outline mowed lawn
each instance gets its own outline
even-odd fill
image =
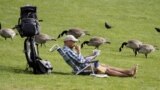
[[[34,5],[38,7],[38,18],[45,20],[40,23],[41,27],[41,32],[48,34],[56,38],[62,31],[70,28],[77,27],[81,28],[90,32],[91,36],[85,36],[80,39],[80,44],[84,41],[89,39],[94,36],[101,36],[109,39],[111,43],[110,45],[103,45],[99,48],[101,51],[101,55],[97,59],[102,63],[113,66],[125,68],[129,68],[135,64],[139,64],[139,70],[138,68],[137,78],[124,78],[116,77],[102,78],[98,78],[90,76],[73,75],[71,72],[71,68],[65,63],[60,55],[56,52],[50,53],[49,48],[54,44],[58,44],[63,46],[63,38],[58,39],[57,41],[53,41],[46,43],[46,47],[43,46],[39,48],[40,50],[40,57],[47,60],[51,61],[53,67],[53,71],[51,74],[41,75],[35,75],[29,72],[25,72],[26,65],[26,61],[25,56],[23,52],[23,43],[25,38],[21,38],[18,34],[13,40],[9,39],[5,40],[4,38],[0,37],[0,90],[160,90],[160,51],[158,50],[148,55],[147,60],[144,55],[138,54],[136,58],[131,49],[125,48],[120,53],[118,50],[122,43],[130,39],[136,39],[140,40],[145,43],[154,45],[160,48],[160,33],[156,32],[154,28],[156,27],[160,27],[160,0],[0,0],[0,21],[2,25],[2,28],[11,28],[16,25],[20,14],[19,10],[21,6],[28,4]],[[90,54],[95,47],[84,46],[81,52],[85,55]],[[104,22],[107,21],[113,27],[109,30],[104,27]]]

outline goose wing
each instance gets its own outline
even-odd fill
[[[81,37],[84,33],[84,31],[80,29],[74,28],[76,29],[71,29],[68,31],[68,35],[69,34],[73,35],[77,38]]]

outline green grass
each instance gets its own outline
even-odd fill
[[[97,78],[89,76],[76,76],[71,74],[71,69],[63,60],[57,52],[51,53],[48,50],[52,45],[57,43],[63,45],[62,38],[55,42],[51,42],[47,43],[45,47],[40,48],[40,55],[42,58],[50,60],[53,66],[53,73],[49,75],[35,75],[24,71],[26,64],[26,60],[23,51],[23,43],[24,39],[19,36],[16,36],[13,41],[9,39],[6,42],[1,36],[0,39],[0,90],[158,90],[160,87],[160,69],[160,53],[158,50],[150,54],[147,59],[141,54],[135,57],[131,50],[126,48],[119,54],[118,49],[120,47],[121,43],[130,39],[138,39],[146,43],[152,44],[160,47],[160,34],[155,31],[153,27],[160,26],[160,15],[159,0],[26,0],[1,0],[0,3],[1,3],[0,8],[1,9],[0,16],[0,22],[2,23],[2,27],[12,27],[16,24],[19,17],[19,7],[28,4],[36,5],[38,8],[38,18],[45,20],[41,23],[41,32],[46,33],[55,37],[64,30],[74,27],[78,27],[87,30],[91,33],[91,36],[86,36],[81,38],[81,41],[87,40],[93,36],[100,36],[108,38],[111,40],[111,45],[104,45],[100,46],[101,54],[98,58],[102,63],[124,68],[128,68],[135,64],[140,64],[136,79],[132,78],[121,78],[117,77],[101,78]],[[85,46],[82,52],[85,55],[89,54],[95,48],[91,47]],[[107,21],[114,27],[110,30],[104,29],[104,22]]]

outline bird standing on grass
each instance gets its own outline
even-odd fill
[[[158,27],[154,28],[156,29],[156,31],[160,33],[160,28],[156,28]]]
[[[91,35],[87,32],[89,31],[85,31],[79,28],[72,28],[68,30],[64,30],[61,34],[59,34],[57,38],[59,38],[63,36],[64,34],[68,35],[72,35],[76,38],[83,37],[81,36],[87,35]]]
[[[106,21],[105,24],[105,28],[110,29],[112,28],[111,25],[109,25]]]
[[[4,39],[5,37],[5,41],[8,37],[9,38],[13,39],[16,34],[12,29],[8,28],[2,28],[1,23],[0,24],[0,34]]]
[[[110,44],[110,42],[106,39],[102,37],[92,37],[89,41],[85,41],[81,44],[81,48],[83,48],[86,43],[88,46],[93,46],[97,49],[98,49],[100,45],[107,43]]]
[[[42,33],[38,35],[35,35],[35,42],[39,44],[41,44],[41,47],[43,43],[45,45],[46,42],[49,41],[56,41],[56,39],[55,39],[50,36],[46,34],[42,34]]]
[[[138,48],[137,48],[135,52],[135,56],[138,54],[136,53],[141,53],[145,55],[146,59],[148,57],[146,56],[150,53],[155,51],[155,47],[152,45],[148,44],[144,44],[142,45]]]
[[[142,46],[142,42],[138,40],[132,39],[134,40],[128,40],[127,42],[123,42],[120,48],[119,47],[119,52],[121,52],[123,47],[125,46],[133,50],[134,53],[136,49],[140,47],[141,44]]]

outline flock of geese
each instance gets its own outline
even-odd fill
[[[143,44],[141,41],[137,40],[128,40],[127,42],[123,42],[120,48],[119,47],[119,52],[121,52],[123,47],[125,46],[133,50],[134,53],[136,57],[137,53],[141,53],[145,55],[146,59],[148,57],[146,56],[150,53],[155,51],[155,49],[158,49],[152,45],[148,44]]]
[[[142,44],[144,43],[138,40],[129,40],[127,41],[122,43],[122,44],[119,49],[119,52],[121,52],[123,47],[125,46],[126,47],[132,49],[134,54],[135,54],[135,56],[139,53],[140,53],[144,54],[147,59],[148,54],[155,51],[156,49],[156,47],[152,45],[148,44]],[[90,39],[90,40],[82,42],[81,44],[81,48],[85,47],[84,46],[84,45],[93,46],[97,49],[99,49],[99,45],[100,47],[101,45],[107,43],[105,44],[109,44],[112,43],[108,40],[102,37],[93,37],[91,38]],[[88,32],[88,31],[83,30],[79,28],[72,28],[67,30],[61,31],[63,32],[59,34],[57,38],[57,39],[61,37],[65,34],[66,35],[72,35],[76,37],[77,39],[85,35],[91,35]],[[1,36],[6,40],[7,38],[11,38],[12,39],[17,35],[15,31],[13,29],[9,28],[2,28],[1,26],[1,22],[0,24],[0,36]],[[42,33],[38,35],[35,35],[35,41],[37,44],[41,44],[41,46],[47,42],[48,41],[56,41],[56,39],[46,34],[42,34]],[[106,22],[105,21],[105,26],[107,29],[111,29],[112,27]],[[160,32],[160,28],[156,28],[154,29],[158,32]]]

